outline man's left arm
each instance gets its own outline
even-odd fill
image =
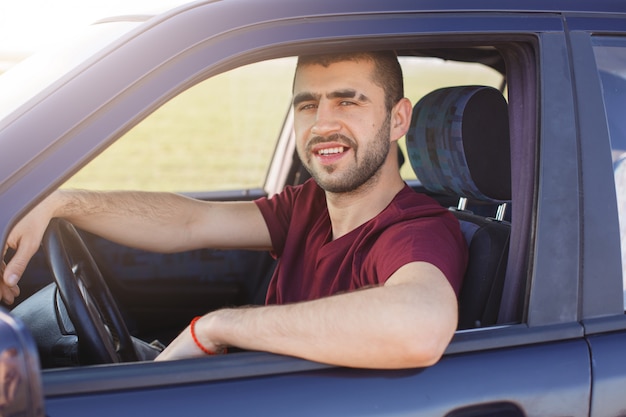
[[[394,273],[383,286],[369,288],[306,302],[284,305],[217,310],[204,316],[195,324],[195,332],[199,343],[211,350],[218,351],[227,346],[235,346],[247,350],[264,351],[303,358],[315,361],[343,366],[367,368],[408,368],[428,366],[438,362],[456,330],[458,312],[456,296],[446,277],[437,267],[425,262],[413,262],[403,266]],[[166,360],[205,355],[192,338],[188,327],[156,360]]]

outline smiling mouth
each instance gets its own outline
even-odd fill
[[[338,146],[336,147],[320,149],[317,153],[318,155],[323,156],[333,155],[340,154],[344,152],[346,148],[342,146]]]

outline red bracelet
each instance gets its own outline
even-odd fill
[[[190,324],[190,327],[191,335],[195,343],[202,351],[208,355],[216,355],[216,353],[208,349],[201,344],[198,339],[195,332],[195,325],[197,321],[202,317],[200,316],[196,316],[198,317],[193,318]]]

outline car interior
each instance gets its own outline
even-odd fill
[[[459,300],[459,330],[496,324],[504,281],[510,233],[510,223],[504,220],[505,207],[511,201],[510,160],[501,155],[510,155],[508,113],[507,104],[501,92],[491,87],[477,86],[456,86],[436,90],[426,95],[414,106],[411,128],[407,135],[407,147],[410,162],[423,186],[430,192],[447,195],[459,199],[459,204],[451,210],[459,220],[467,243],[470,257]],[[490,217],[476,214],[466,208],[468,198],[486,203],[499,203],[497,210]],[[489,165],[484,162],[485,155],[491,155]]]
[[[499,86],[468,84],[434,88],[414,102],[412,125],[398,156],[405,165],[409,164],[415,178],[406,180],[416,190],[433,196],[459,219],[469,249],[470,259],[459,301],[459,331],[522,321],[525,295],[525,269],[533,199],[519,197],[531,195],[534,173],[520,168],[524,160],[517,155],[532,153],[533,142],[520,140],[527,132],[520,126],[533,126],[534,115],[510,110],[534,101],[534,90],[526,87],[533,77],[532,47],[527,44],[501,44],[475,41],[466,45],[398,49],[399,57],[410,59],[435,59],[445,62],[474,63],[496,71],[502,76]],[[11,313],[21,318],[32,331],[38,347],[43,368],[150,360],[196,316],[221,307],[263,303],[266,289],[276,261],[268,253],[239,250],[219,250],[205,249],[178,254],[154,254],[123,247],[82,231],[63,221],[53,221],[45,237],[42,250],[35,256],[22,280],[22,294]],[[285,184],[296,185],[304,182],[309,176],[293,151]],[[249,192],[204,194],[201,198],[224,199],[252,199],[264,195],[257,190]]]

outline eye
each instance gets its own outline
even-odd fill
[[[317,108],[317,105],[313,103],[306,103],[298,106],[297,109],[299,111],[304,111],[311,110]]]
[[[356,103],[352,101],[348,101],[344,100],[339,103],[340,106],[348,106],[355,105]]]

